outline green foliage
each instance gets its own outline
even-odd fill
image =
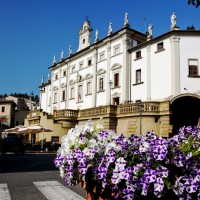
[[[192,156],[196,156],[200,155],[199,146],[198,148],[199,144],[199,141],[195,138],[191,136],[190,136],[187,141],[184,142],[180,144],[180,149],[186,156],[190,153],[192,153]]]
[[[188,4],[190,5],[190,4],[194,6],[196,6],[197,9],[199,5],[200,7],[200,0],[188,0]]]
[[[27,93],[15,93],[17,92],[8,94],[4,93],[6,94],[0,94],[0,100],[8,96],[12,96],[20,98],[31,99],[32,101],[39,102],[39,96],[38,95],[34,95],[33,90],[29,96]]]

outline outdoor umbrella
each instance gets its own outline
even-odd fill
[[[5,131],[3,132],[10,133],[15,133],[13,132],[18,133],[18,130],[22,128],[24,128],[24,126],[23,125],[19,125],[12,128],[3,130]]]
[[[49,128],[46,128],[38,124],[34,124],[36,125],[31,125],[27,127],[20,128],[18,131],[19,133],[34,134],[39,133],[43,133],[42,136],[44,136],[44,132],[52,132],[53,130]],[[41,149],[43,149],[43,139],[42,137],[41,144]]]

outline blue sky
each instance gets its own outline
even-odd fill
[[[169,18],[174,11],[177,17],[177,24],[180,29],[185,29],[189,26],[194,25],[196,29],[200,30],[200,8],[196,8],[187,4],[187,0],[153,0],[149,1],[127,0],[45,0],[0,0],[0,86],[0,94],[21,93],[25,93],[30,94],[33,90],[34,94],[39,94],[39,86],[41,83],[41,77],[44,76],[44,80],[47,81],[48,69],[53,61],[53,55],[56,54],[56,60],[59,61],[62,49],[65,52],[64,57],[68,56],[69,45],[72,46],[73,53],[77,51],[79,38],[78,33],[87,16],[91,23],[93,30],[91,41],[94,42],[95,30],[99,29],[99,40],[107,36],[109,23],[111,21],[113,25],[113,33],[123,27],[125,11],[128,13],[130,27],[144,33],[150,23],[153,25],[153,36],[155,37],[169,31],[171,23]]]

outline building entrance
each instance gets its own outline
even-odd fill
[[[200,97],[195,95],[196,96],[188,96],[184,95],[174,99],[171,104],[171,109],[172,113],[171,118],[171,123],[173,126],[173,134],[174,134],[178,133],[180,128],[184,126],[198,126],[198,125],[200,118]]]

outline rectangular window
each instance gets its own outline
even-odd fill
[[[57,93],[54,93],[54,103],[57,103]]]
[[[101,54],[100,55],[100,61],[103,61],[105,58],[105,54],[103,53]]]
[[[59,143],[59,136],[53,136],[51,137],[52,139],[50,140],[54,143]]]
[[[136,59],[141,58],[141,51],[137,51],[136,54]]]
[[[87,94],[91,94],[92,93],[91,88],[91,82],[88,82],[87,85]]]
[[[120,49],[119,46],[117,47],[115,47],[114,51],[114,55],[118,55],[120,53]]]
[[[5,112],[5,107],[3,106],[1,110],[3,110],[0,112]]]
[[[55,74],[55,80],[59,79],[58,78],[58,74]]]
[[[189,60],[189,76],[198,76],[198,61],[196,60]]]
[[[76,66],[72,67],[72,73],[75,72],[75,67]]]
[[[75,98],[74,93],[74,87],[72,87],[70,91],[70,95],[71,99],[74,99]]]
[[[49,104],[48,105],[52,104],[51,103],[51,97],[49,97]]]
[[[92,60],[90,60],[92,59],[88,60],[88,66],[91,66],[92,64]]]
[[[157,44],[157,51],[162,50],[164,49],[164,45],[163,42],[161,42]]]
[[[114,74],[114,87],[118,87],[119,85],[119,73],[115,73],[117,74]]]
[[[82,69],[83,67],[83,63],[80,63],[79,65],[79,69]]]
[[[136,83],[140,83],[141,81],[141,69],[137,70],[136,71]]]
[[[65,90],[63,90],[62,93],[62,101],[65,101],[66,99]]]
[[[78,88],[78,102],[81,102],[82,100],[82,94],[83,96],[82,92],[83,94],[82,85],[79,85]]]
[[[67,70],[63,71],[63,76],[66,76],[66,71]]]
[[[99,81],[99,91],[103,91],[104,87],[103,82],[103,78],[100,78]]]
[[[198,76],[198,70],[197,66],[193,65],[190,65],[189,68],[189,76]]]

